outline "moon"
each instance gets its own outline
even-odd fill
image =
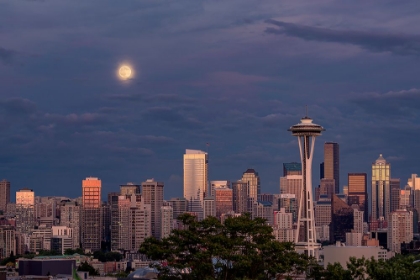
[[[132,75],[132,70],[129,66],[125,65],[124,65],[120,67],[118,72],[119,76],[122,80],[126,80],[130,78]]]

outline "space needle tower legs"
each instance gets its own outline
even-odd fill
[[[295,238],[295,248],[297,252],[313,257],[318,258],[318,250],[321,246],[316,241],[316,235],[314,213],[312,189],[312,167],[313,153],[315,141],[315,137],[320,136],[321,132],[325,130],[322,126],[313,123],[311,118],[307,117],[301,118],[301,122],[287,129],[291,131],[293,136],[297,136],[298,140],[302,167],[302,182],[297,224],[297,228]]]

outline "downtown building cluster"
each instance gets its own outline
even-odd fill
[[[81,248],[86,251],[108,250],[135,253],[146,238],[151,236],[160,239],[168,236],[173,228],[183,228],[177,218],[181,213],[189,213],[200,220],[212,215],[223,222],[226,218],[249,213],[252,218],[262,217],[273,227],[273,235],[279,241],[293,242],[306,253],[317,257],[322,243],[325,253],[335,251],[329,255],[335,256],[344,252],[357,257],[356,248],[369,249],[378,259],[390,257],[387,252],[399,253],[403,250],[416,249],[413,240],[418,234],[418,214],[420,210],[420,178],[413,174],[402,189],[400,179],[391,178],[391,166],[381,154],[372,164],[371,173],[348,173],[346,185],[340,186],[340,171],[339,144],[331,142],[324,143],[324,162],[320,164],[319,185],[312,190],[312,164],[313,146],[305,150],[307,145],[300,145],[301,155],[305,153],[307,160],[301,158],[301,162],[284,163],[279,181],[279,192],[274,194],[261,193],[261,178],[256,170],[247,168],[237,180],[209,180],[208,167],[208,152],[187,149],[183,157],[183,197],[164,200],[164,183],[149,179],[140,184],[128,183],[120,186],[119,191],[106,194],[107,200],[103,203],[102,183],[99,178],[89,177],[83,180],[81,186],[82,196],[73,200],[63,197],[37,197],[32,189],[21,189],[16,192],[16,203],[10,201],[10,182],[4,180],[0,182],[0,210],[2,214],[0,221],[0,258],[8,257],[12,253],[20,255],[30,252],[35,254],[41,250],[51,250],[63,253],[67,249]],[[307,133],[308,126],[312,137],[319,136],[323,128],[312,123],[310,118],[304,117],[300,124],[292,127],[295,136],[303,137],[301,141],[312,141]],[[368,184],[372,189],[368,193]]]

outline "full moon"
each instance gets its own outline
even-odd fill
[[[118,73],[120,77],[122,80],[126,80],[130,78],[132,75],[132,71],[130,67],[126,65],[124,65],[120,67]]]

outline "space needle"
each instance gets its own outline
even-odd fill
[[[321,132],[326,130],[321,126],[314,123],[312,119],[306,116],[299,123],[289,128],[288,131],[291,131],[293,136],[297,136],[298,140],[302,167],[302,183],[298,214],[297,227],[295,238],[295,248],[297,252],[313,257],[318,258],[318,250],[321,246],[316,241],[316,235],[314,213],[312,189],[312,165],[314,145],[316,137],[321,135]]]

